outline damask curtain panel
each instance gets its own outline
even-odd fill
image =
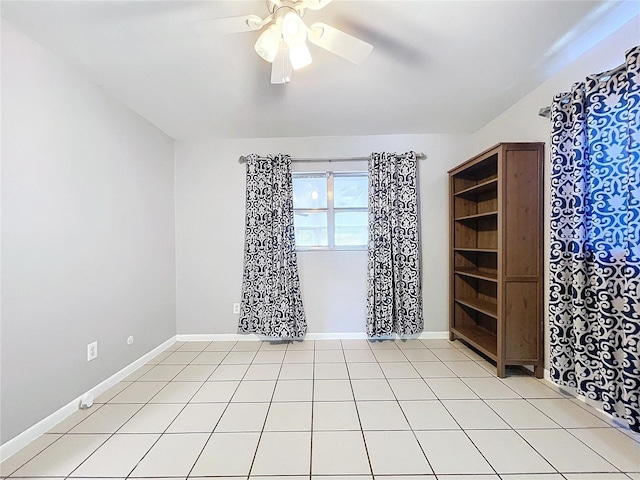
[[[551,376],[556,383],[577,388],[578,393],[602,403],[604,411],[627,421],[632,431],[640,432],[640,171],[640,46],[627,52],[625,68],[606,76],[594,75],[573,86],[570,96],[557,94],[552,105],[552,174],[550,318]]]
[[[369,160],[369,196],[368,205],[369,215],[367,321],[366,330],[369,337],[382,337],[394,334],[405,336],[420,333],[423,327],[420,261],[417,159],[415,151],[400,155],[393,153],[373,153]]]
[[[248,155],[246,163],[246,218],[244,267],[239,332],[252,333],[280,339],[299,339],[305,336],[307,325],[302,301],[296,254],[293,215],[293,193],[290,156],[281,154],[274,156],[260,157],[256,155]]]

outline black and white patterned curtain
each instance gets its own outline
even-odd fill
[[[305,334],[307,325],[302,301],[296,256],[293,214],[293,193],[290,156],[280,154],[273,157],[261,157],[249,155],[246,162],[246,218],[244,267],[239,332],[252,333],[282,339],[302,338]]]
[[[625,68],[606,76],[598,75],[589,76],[584,83],[574,85],[570,94],[557,95],[552,105],[552,125],[551,146],[552,168],[550,286],[551,377],[558,384],[575,387],[580,394],[602,403],[604,411],[627,421],[633,431],[640,432],[640,131],[640,46],[627,52]]]
[[[369,337],[389,336],[395,333],[403,337],[421,332],[423,327],[420,262],[417,158],[414,151],[401,155],[390,153],[373,153],[369,160],[369,202],[368,284],[367,297],[367,333]]]

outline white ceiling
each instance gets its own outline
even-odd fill
[[[174,138],[181,139],[202,135],[214,137],[262,137],[474,132],[542,82],[554,72],[597,41],[596,33],[639,11],[640,2],[566,1],[335,1],[321,11],[307,11],[304,22],[324,21],[375,45],[372,55],[359,67],[312,45],[313,65],[294,73],[292,83],[285,85],[270,85],[270,65],[257,56],[252,48],[259,32],[203,37],[195,36],[184,24],[189,21],[249,14],[266,15],[265,1],[124,1],[1,1],[1,15],[57,55],[66,60],[113,95]]]

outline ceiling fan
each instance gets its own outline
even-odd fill
[[[266,61],[272,63],[271,84],[282,84],[291,82],[292,72],[310,64],[312,60],[307,41],[358,65],[366,59],[373,49],[372,45],[320,21],[307,27],[302,18],[307,10],[320,10],[333,0],[265,0],[269,14],[263,18],[256,15],[248,15],[198,21],[192,26],[200,35],[211,29],[223,33],[235,33],[262,30],[254,46],[256,53]]]

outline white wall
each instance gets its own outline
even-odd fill
[[[240,155],[285,153],[304,158],[349,157],[367,155],[373,151],[414,151],[427,153],[428,159],[420,163],[420,181],[422,224],[423,297],[425,312],[425,331],[446,331],[448,327],[448,223],[447,170],[467,159],[472,153],[470,135],[398,135],[392,136],[324,137],[219,140],[176,142],[176,210],[177,328],[178,334],[231,334],[237,332],[237,315],[232,315],[232,303],[240,301],[243,262],[245,190],[245,168],[237,162]],[[304,301],[309,333],[364,332],[366,312],[366,252],[313,252],[298,253]],[[294,169],[353,168],[339,163],[314,165],[294,163]],[[366,161],[357,166],[366,171]]]
[[[549,276],[549,238],[550,170],[549,146],[551,125],[549,119],[538,116],[539,108],[550,105],[554,94],[569,91],[573,83],[583,81],[587,75],[605,71],[624,63],[624,52],[640,43],[640,16],[637,16],[556,74],[542,85],[534,90],[473,135],[474,150],[479,152],[499,142],[520,141],[545,142],[545,256],[546,260],[544,277],[545,283],[545,352],[549,352],[548,284]],[[549,362],[547,357],[545,364],[548,369]]]
[[[173,140],[54,57],[4,20],[2,24],[2,260],[1,443],[8,441],[107,378],[175,334],[175,276],[173,166]],[[86,344],[98,340],[100,356],[89,364],[86,360]],[[136,343],[127,347],[125,338],[133,334]]]

